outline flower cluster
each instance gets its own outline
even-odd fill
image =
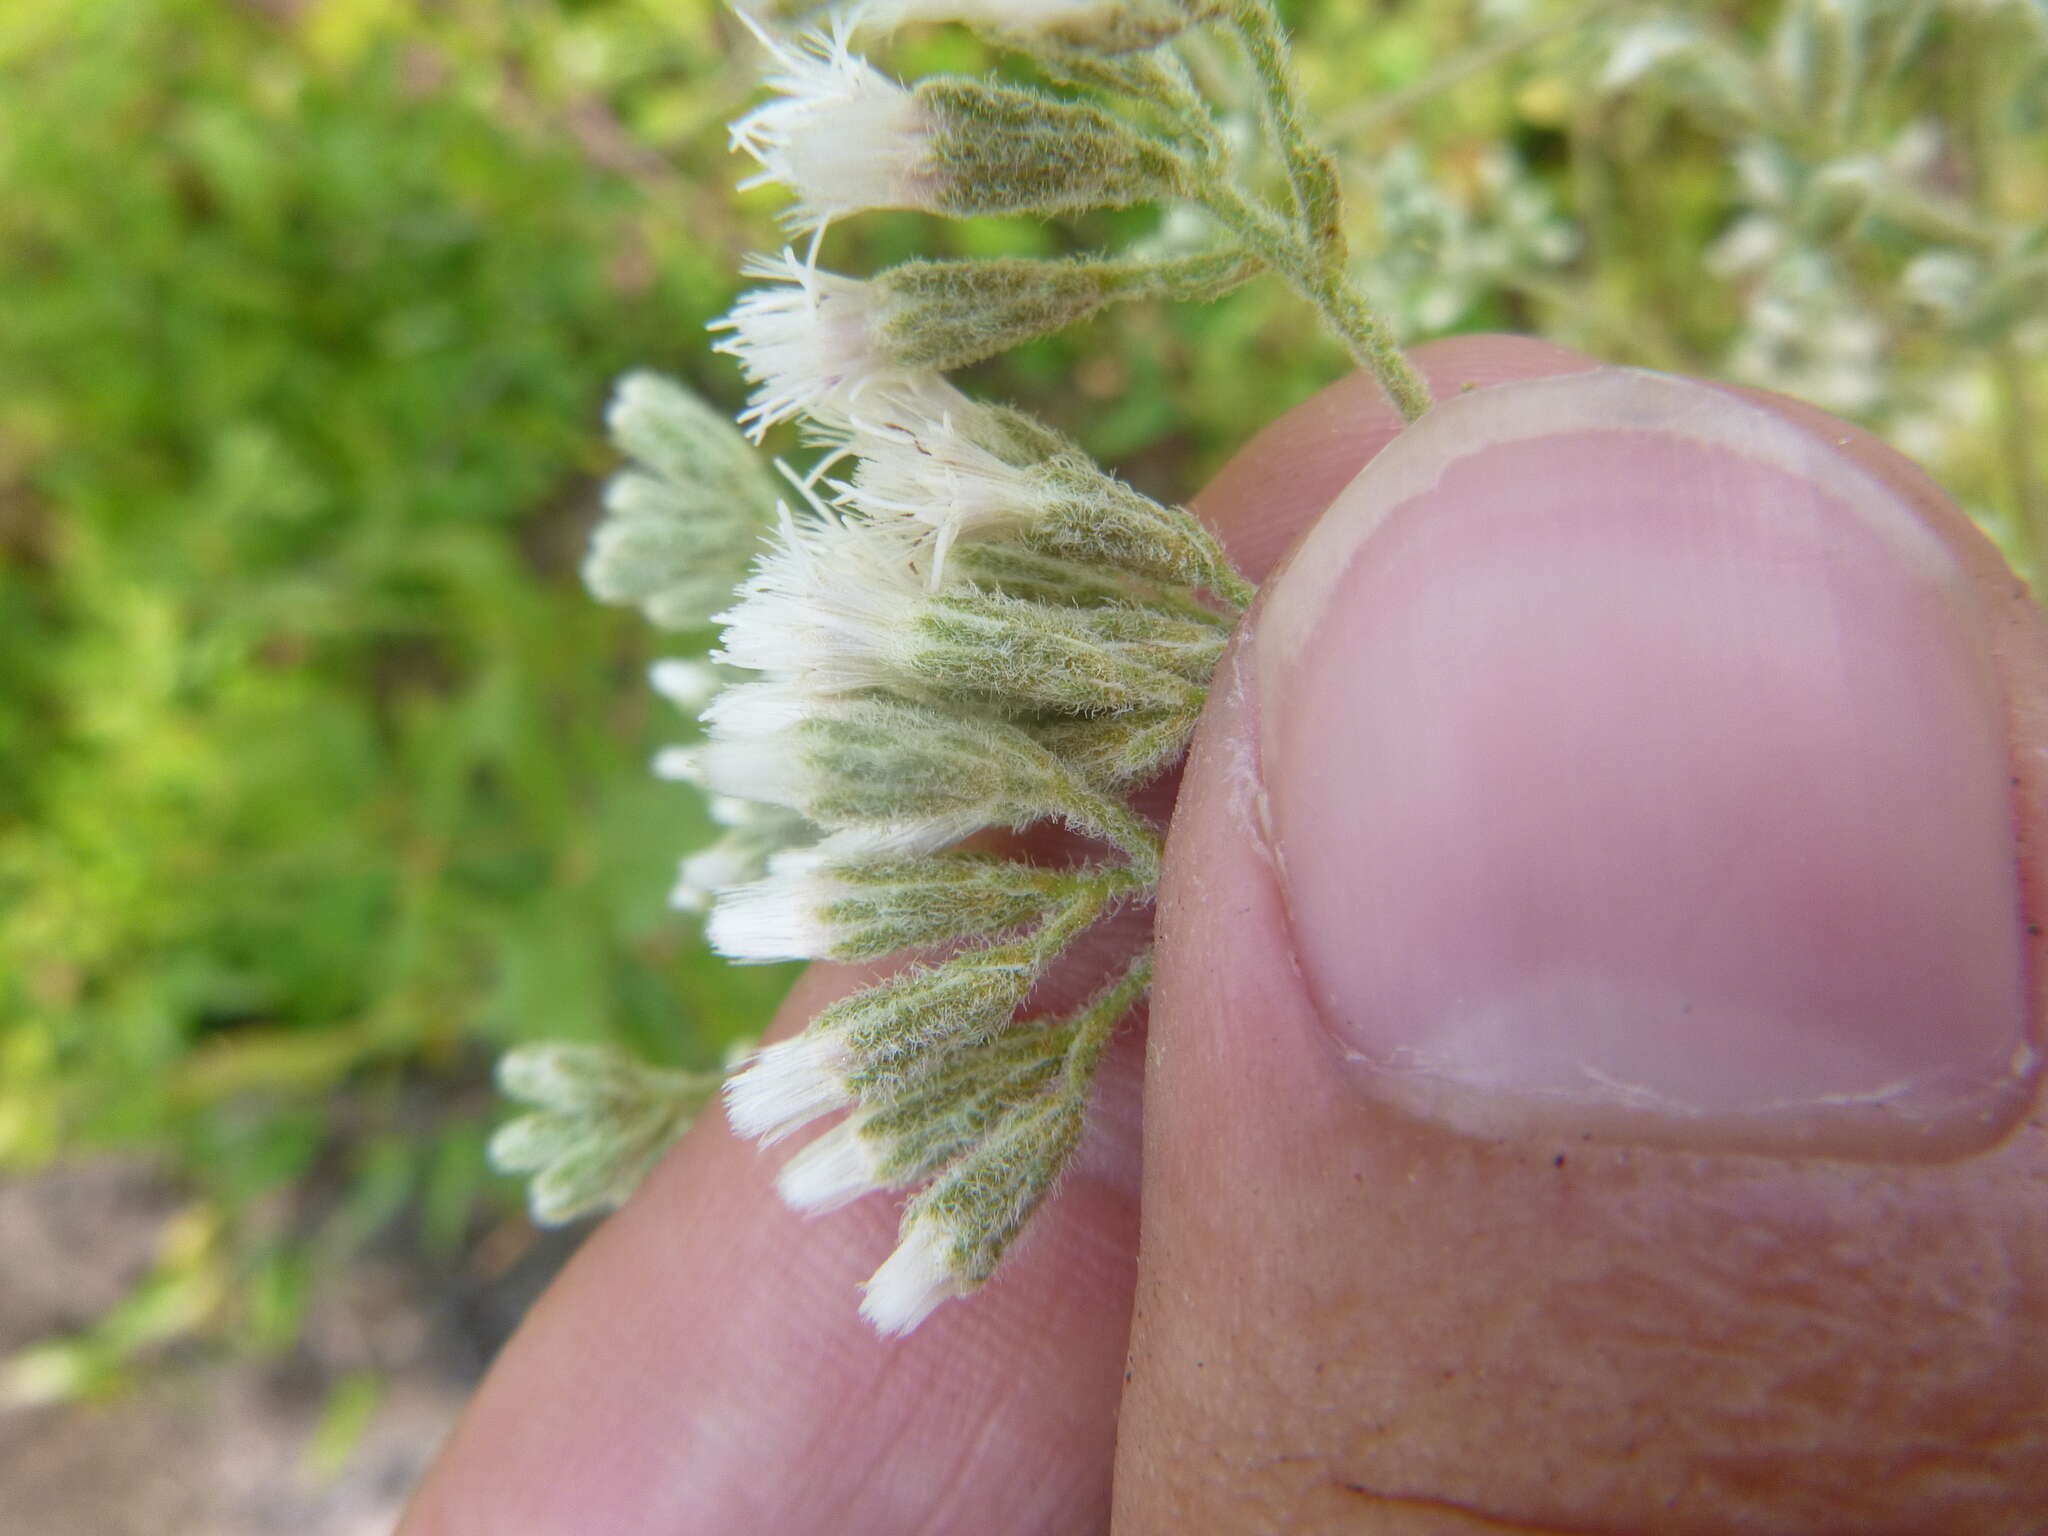
[[[535,1105],[534,1110],[505,1124],[493,1135],[490,1159],[503,1171],[531,1174],[529,1204],[534,1220],[549,1225],[608,1210],[623,1202],[678,1133],[718,1090],[720,1074],[696,1074],[656,1069],[602,1045],[543,1042],[515,1049],[499,1060],[499,1086],[508,1097]]]
[[[620,383],[607,416],[611,435],[630,462],[605,488],[605,516],[594,536],[582,571],[589,589],[603,601],[637,606],[656,625],[671,629],[698,629],[723,602],[754,556],[775,504],[774,485],[756,457],[728,420],[688,390],[651,373],[632,373]]]
[[[1151,983],[1148,950],[1110,971],[1077,1009],[1048,1018],[1032,1002],[1081,934],[1156,890],[1161,835],[1125,798],[1183,754],[1229,634],[1253,592],[1200,521],[1121,482],[1044,422],[961,393],[947,374],[1123,301],[1211,299],[1269,270],[1306,295],[1410,417],[1427,407],[1427,391],[1348,285],[1333,167],[1305,135],[1282,33],[1267,0],[873,0],[817,30],[786,38],[748,20],[766,55],[768,100],[732,125],[732,143],[791,196],[783,222],[810,244],[745,264],[756,283],[713,328],[752,391],[739,423],[755,441],[793,421],[819,457],[776,502],[735,432],[672,387],[638,377],[623,389],[613,428],[636,465],[613,492],[588,571],[600,596],[641,603],[663,623],[723,628],[710,662],[660,664],[655,686],[703,721],[704,740],[662,752],[655,770],[704,791],[725,835],[684,862],[675,904],[707,913],[710,942],[734,961],[901,959],[885,978],[829,1006],[799,1035],[759,1051],[725,1085],[727,1113],[738,1132],[771,1143],[833,1113],[844,1117],[789,1159],[779,1187],[796,1208],[823,1212],[874,1190],[910,1190],[896,1251],[868,1283],[862,1310],[882,1332],[900,1332],[987,1280],[1071,1159],[1105,1042]],[[1048,216],[1146,200],[1200,207],[1202,241],[1059,260],[911,261],[866,278],[819,270],[815,258],[827,223],[874,208]],[[614,1197],[660,1117],[557,1093],[543,1116],[506,1129],[501,1164],[543,1168],[535,1209],[553,1215]],[[1030,57],[1064,93],[953,76],[901,84],[854,51],[854,40],[913,22],[961,22]],[[1264,150],[1227,130],[1178,48],[1197,28],[1221,34],[1263,92]],[[963,850],[975,833],[1053,823],[1075,834],[1034,858]],[[614,1110],[632,1119],[631,1154],[597,1157],[590,1128]],[[682,460],[705,467],[693,499],[670,483]]]
[[[1019,1019],[1032,990],[1076,938],[1117,905],[1147,897],[1158,872],[1158,835],[1120,796],[1183,751],[1245,588],[1199,523],[1118,483],[1042,424],[960,397],[934,376],[876,398],[877,418],[823,423],[839,474],[790,511],[726,614],[719,664],[742,677],[705,708],[708,738],[687,766],[712,795],[759,804],[809,832],[764,859],[759,876],[717,892],[708,925],[713,946],[738,961],[919,955],[907,969],[830,1007],[800,1036],[765,1049],[727,1087],[729,1114],[740,1133],[772,1141],[838,1109],[852,1114],[789,1164],[781,1188],[802,1209],[828,1209],[867,1191],[927,1184],[906,1213],[902,1247],[870,1284],[863,1310],[885,1332],[911,1328],[937,1303],[981,1283],[1056,1179],[1079,1136],[1095,1060],[1150,972],[1129,971],[1073,1016]],[[1107,850],[1103,857],[1049,865],[953,850],[977,830],[1060,821]],[[742,360],[764,380],[771,364],[743,351]]]
[[[1996,139],[1997,98],[1972,104],[1978,126],[1960,131],[1939,112],[1900,114],[1895,86],[1915,71],[1959,80],[1974,72],[1971,55],[1998,57],[2017,81],[2014,118],[2028,119],[2048,57],[2048,6],[2025,0],[1939,7],[1894,0],[1839,0],[1830,4],[1786,3],[1760,42],[1693,7],[1631,14],[1608,32],[1601,89],[1674,100],[1727,139],[1737,212],[1708,253],[1707,270],[1735,286],[1741,319],[1722,360],[1729,375],[1855,416],[1942,470],[1957,467],[1949,446],[1989,430],[2002,392],[2013,420],[2024,417],[2026,358],[2048,349],[2048,225],[2033,207],[2001,209],[1962,167]],[[1990,524],[2022,570],[2048,552],[2048,519],[2037,509],[2030,526]],[[1965,363],[1925,344],[1930,334],[1962,345]]]
[[[1375,212],[1380,244],[1369,259],[1359,262],[1354,278],[1406,338],[1444,334],[1463,322],[1486,292],[1546,276],[1571,260],[1579,246],[1578,230],[1558,215],[1551,197],[1509,150],[1494,145],[1473,164],[1469,197],[1460,197],[1434,177],[1413,144],[1399,144],[1377,163]]]

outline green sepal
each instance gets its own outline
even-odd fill
[[[919,684],[938,697],[961,697],[1015,714],[1047,710],[1078,716],[1176,709],[1192,717],[1201,707],[1203,690],[1182,671],[1156,665],[1155,655],[1187,659],[1169,646],[1107,639],[1086,614],[998,594],[961,592],[941,594],[918,614],[911,672]],[[1218,656],[1222,640],[1212,629],[1205,638]]]
[[[1071,897],[1076,878],[1071,871],[1030,866],[1011,859],[954,852],[928,858],[875,861],[836,867],[824,872],[835,893],[818,908],[817,917],[836,936],[831,957],[844,960],[875,959],[907,949],[928,947],[966,938],[1000,934],[1041,920]]]
[[[1072,1028],[1035,1021],[1021,1024],[983,1045],[954,1050],[933,1072],[910,1089],[854,1116],[854,1132],[873,1148],[878,1182],[887,1187],[915,1184],[931,1176],[985,1138],[1004,1119],[1041,1094],[1062,1071],[1072,1038]]]
[[[916,967],[833,1004],[813,1022],[812,1031],[843,1037],[854,1061],[847,1073],[847,1084],[859,1098],[892,1095],[932,1071],[948,1047],[977,1045],[1005,1027],[1041,976],[1051,956],[1028,943],[971,949],[938,965]]]
[[[876,342],[898,365],[944,372],[962,368],[1078,322],[1117,301],[1156,297],[1193,302],[1210,300],[1251,279],[1262,265],[1254,256],[1231,252],[1163,260],[1075,257],[1063,259],[1010,258],[964,261],[913,260],[884,271],[872,280],[878,297]]]
[[[1179,193],[1180,163],[1171,151],[1105,110],[1041,91],[949,75],[921,81],[912,92],[932,126],[926,149],[936,210],[958,218],[1007,214],[1062,214],[1166,199]]]
[[[809,719],[796,728],[804,760],[818,780],[801,812],[825,827],[891,827],[920,821],[1020,826],[1060,812],[1063,786],[1058,768],[1028,737],[998,722],[965,718],[902,702],[869,698],[840,714]]]
[[[987,1134],[955,1160],[905,1208],[904,1227],[926,1221],[949,1236],[949,1269],[964,1285],[974,1288],[991,1277],[1006,1251],[1053,1186],[1079,1141],[1083,1123],[1083,1104],[1063,1094],[1041,1093],[1009,1111]]]
[[[1036,739],[1078,772],[1108,791],[1126,791],[1153,778],[1184,756],[1199,719],[1174,711],[1038,724],[1029,728]]]

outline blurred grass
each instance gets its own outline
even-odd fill
[[[657,1059],[703,1063],[764,1020],[788,974],[722,966],[662,903],[677,857],[703,832],[691,796],[649,779],[646,758],[677,727],[644,687],[646,663],[681,648],[584,596],[574,570],[610,458],[596,427],[609,381],[630,365],[659,365],[736,404],[739,380],[703,349],[703,324],[729,304],[740,252],[774,244],[771,194],[733,201],[722,127],[752,89],[731,22],[708,0],[269,0],[0,0],[0,1168],[110,1146],[161,1158],[222,1232],[171,1263],[220,1271],[176,1325],[227,1324],[264,1349],[289,1345],[312,1276],[395,1224],[445,1254],[509,1211],[512,1193],[482,1174],[490,1057],[533,1035],[618,1039]],[[1610,112],[1575,89],[1577,7],[1295,5],[1313,96],[1342,115],[1348,164],[1366,191],[1390,147],[1413,140],[1454,184],[1501,144],[1588,224],[1587,252],[1555,287],[1501,283],[1472,295],[1455,328],[1538,328],[1627,361],[1705,368],[1732,331],[1729,295],[1700,280],[1700,252],[1729,218],[1725,149],[1671,111]],[[968,382],[1047,414],[1152,491],[1182,497],[1250,432],[1343,370],[1305,312],[1265,284],[1204,310],[1131,310],[985,366]],[[833,231],[826,262],[859,272],[910,254],[1052,252],[1143,235],[1156,216],[1135,212],[1057,229],[1014,220],[959,227],[892,215]],[[1416,91],[1494,33],[1488,9],[1532,12],[1527,45],[1484,58],[1455,91]],[[2004,493],[1991,436],[1958,452],[1959,473],[1987,506]],[[912,42],[911,68],[977,67],[979,45],[946,33]]]
[[[478,1143],[487,1059],[499,1045],[539,1033],[624,1039],[657,1058],[714,1060],[721,1040],[756,1026],[786,978],[716,965],[662,903],[676,853],[702,832],[689,796],[651,782],[643,765],[666,728],[643,684],[656,636],[586,599],[573,570],[607,456],[594,428],[610,378],[637,362],[697,371],[703,325],[728,300],[733,242],[722,178],[682,179],[610,115],[628,105],[698,154],[716,39],[709,6],[440,9],[364,4],[266,8],[191,0],[0,7],[0,762],[0,1160],[16,1166],[100,1144],[152,1149],[235,1213],[338,1155],[353,1195],[335,1221],[366,1232],[408,1207],[452,1239],[483,1195]],[[419,1082],[447,1101],[422,1116]]]

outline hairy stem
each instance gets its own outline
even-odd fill
[[[1075,1033],[1068,1049],[1063,1075],[1063,1091],[1075,1101],[1086,1100],[1106,1045],[1119,1022],[1149,989],[1153,975],[1153,952],[1149,947],[1135,956],[1121,975],[1099,991],[1071,1021]]]
[[[1248,247],[1288,281],[1319,310],[1358,363],[1377,380],[1406,421],[1418,420],[1433,404],[1425,382],[1401,352],[1384,322],[1363,301],[1345,278],[1341,243],[1335,248],[1311,240],[1229,183],[1212,182],[1191,187],[1189,191]]]
[[[1237,0],[1231,11],[1231,25],[1262,88],[1262,112],[1285,173],[1297,217],[1316,240],[1342,239],[1338,222],[1341,198],[1333,165],[1309,136],[1283,30],[1270,0]]]
[[[1247,250],[1196,253],[1154,262],[1132,262],[1112,280],[1116,297],[1127,299],[1162,298],[1177,302],[1210,302],[1253,280],[1265,268],[1265,262],[1257,253]]]
[[[1098,790],[1075,771],[1061,763],[1062,785],[1061,814],[1075,829],[1094,835],[1112,844],[1128,858],[1130,871],[1144,887],[1157,884],[1163,853],[1163,840],[1150,824],[1134,813],[1119,797]]]

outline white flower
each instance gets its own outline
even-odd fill
[[[706,811],[714,824],[729,828],[745,827],[771,810],[756,803],[735,797],[720,795],[706,796]]]
[[[854,1120],[848,1120],[829,1130],[795,1154],[783,1168],[775,1181],[780,1195],[789,1207],[808,1214],[826,1213],[883,1188],[875,1147],[861,1135]]]
[[[1965,311],[1984,282],[1982,262],[1966,252],[1943,248],[1925,251],[1908,263],[1899,280],[1900,290],[1911,303],[1931,311],[1944,320],[1953,320]]]
[[[1705,265],[1716,277],[1735,277],[1764,270],[1784,253],[1787,244],[1785,231],[1775,217],[1763,214],[1748,214],[1738,220],[1710,246],[1705,254]]]
[[[648,675],[652,687],[684,712],[693,715],[704,707],[727,684],[716,667],[702,660],[664,659],[653,664]]]
[[[1816,252],[1795,252],[1774,264],[1748,301],[1744,327],[1728,357],[1728,371],[1743,380],[1804,398],[1831,410],[1850,415],[1875,409],[1888,398],[1884,327],[1872,313],[1846,295],[1846,286],[1831,260]]]
[[[906,411],[893,424],[861,423],[846,438],[860,460],[850,479],[830,482],[836,501],[873,519],[906,519],[935,532],[927,582],[935,589],[942,581],[944,560],[958,536],[996,529],[1031,517],[1043,502],[1043,491],[1028,469],[1015,466],[981,445],[956,424],[960,418],[950,411],[920,420]]]
[[[779,682],[827,694],[887,685],[898,680],[906,627],[925,598],[925,583],[915,544],[893,529],[844,520],[828,512],[800,523],[783,508],[778,542],[757,563],[739,604],[718,618],[726,626],[719,657],[726,664],[771,674]]]
[[[651,771],[655,777],[702,787],[705,781],[701,759],[702,748],[697,746],[684,747],[676,746],[662,749],[652,758]]]
[[[977,813],[965,813],[952,818],[930,818],[889,825],[853,827],[837,831],[806,851],[834,863],[851,864],[869,860],[919,857],[946,849],[990,824],[987,816]]]
[[[896,809],[891,810],[895,781],[846,776],[806,726],[838,715],[832,700],[800,695],[798,722],[758,731],[741,731],[721,725],[702,751],[705,784],[712,792],[781,806],[823,823],[829,836],[790,855],[850,864],[876,859],[920,856],[944,849],[988,825],[997,807],[957,802],[948,786],[906,786]],[[843,807],[849,793],[865,803],[862,810],[844,814]],[[720,698],[720,704],[754,690],[736,688]],[[777,685],[763,684],[762,692],[779,692]]]
[[[714,950],[728,958],[741,961],[766,962],[830,957],[839,938],[822,914],[842,891],[809,859],[783,864],[767,878],[723,890],[705,931]]]
[[[835,697],[798,683],[770,681],[727,690],[705,714],[713,733],[692,759],[709,793],[785,807],[830,833],[807,852],[842,863],[932,853],[1011,813],[1020,796],[1042,791],[1037,781],[987,787],[985,802],[962,790],[968,780],[987,780],[993,766],[934,717],[889,702]],[[835,725],[843,725],[859,744],[847,758]]]
[[[671,907],[684,912],[705,912],[721,893],[756,880],[765,868],[767,855],[755,840],[727,836],[684,859],[669,899]]]
[[[1697,30],[1689,24],[1667,17],[1658,17],[1631,27],[1617,38],[1598,86],[1605,93],[1627,88],[1669,60],[1690,50],[1700,40]]]
[[[702,749],[700,759],[705,785],[715,793],[787,807],[805,815],[838,788],[827,765],[814,758],[800,725],[832,715],[831,701],[800,693],[792,695],[801,711],[796,724],[748,733],[722,726]],[[809,851],[843,864],[874,858],[918,856],[948,847],[988,824],[989,814],[981,808],[920,815],[908,809],[900,818],[838,828]],[[777,685],[765,684],[730,690],[720,698],[720,704],[754,690],[779,692]]]
[[[953,1236],[929,1213],[920,1213],[909,1221],[895,1251],[865,1284],[860,1313],[884,1336],[911,1332],[943,1302],[967,1294],[971,1288],[952,1269]]]
[[[734,357],[755,388],[739,421],[757,441],[775,424],[808,413],[828,422],[845,420],[865,393],[878,388],[916,390],[937,376],[891,363],[877,345],[874,324],[878,310],[874,286],[864,281],[810,268],[785,249],[780,259],[752,256],[742,266],[743,275],[773,279],[775,285],[748,291],[712,329],[731,333],[713,349]]]
[[[762,170],[742,183],[742,190],[773,181],[789,188],[796,198],[784,219],[793,228],[818,230],[834,217],[868,208],[931,207],[936,173],[927,153],[932,123],[915,96],[849,51],[847,27],[812,32],[787,43],[747,20],[776,66],[764,82],[781,97],[749,112],[730,126],[731,145],[755,158]]]
[[[741,1072],[729,1079],[724,1089],[728,1118],[737,1135],[771,1145],[822,1115],[850,1105],[854,1099],[844,1077],[851,1060],[846,1043],[831,1034],[807,1033],[762,1049]]]
[[[817,696],[807,689],[785,681],[765,681],[726,688],[703,712],[702,721],[714,734],[729,737],[757,737],[784,731],[812,716]],[[718,798],[754,801],[761,797],[734,792]]]
[[[714,735],[703,747],[700,758],[706,787],[714,792],[802,810],[825,787],[816,768],[809,762],[801,736],[794,729],[744,734],[722,731]]]

